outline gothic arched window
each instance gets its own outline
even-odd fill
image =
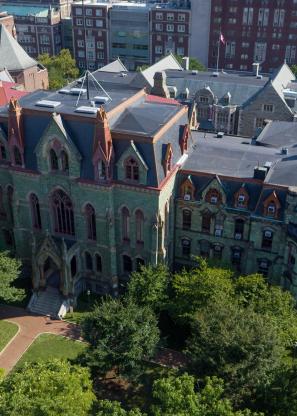
[[[14,161],[16,166],[22,166],[22,159],[21,154],[17,146],[14,146],[13,151],[14,157]]]
[[[5,160],[7,159],[7,155],[6,148],[4,144],[0,142],[0,158],[1,160]]]
[[[129,211],[125,206],[122,210],[122,236],[123,240],[129,240],[130,228],[130,215]]]
[[[85,265],[87,270],[92,270],[93,268],[93,264],[92,257],[90,253],[86,251],[85,254]]]
[[[73,256],[70,263],[71,275],[72,278],[76,275],[77,271],[77,261],[76,256]]]
[[[69,171],[69,163],[68,154],[63,150],[61,153],[61,163],[62,171],[67,172]]]
[[[139,180],[139,168],[138,164],[133,158],[129,158],[125,163],[125,164],[126,179],[137,181]]]
[[[58,162],[58,158],[56,153],[54,149],[51,149],[50,152],[50,166],[51,170],[58,170],[59,168]]]
[[[95,259],[96,271],[98,272],[102,272],[102,259],[100,255],[99,254],[95,254]]]
[[[89,204],[87,204],[85,210],[86,219],[87,225],[87,238],[90,240],[96,240],[96,217],[94,208]]]
[[[52,196],[52,204],[54,220],[54,228],[55,232],[64,234],[73,235],[75,234],[73,205],[69,197],[61,190],[56,190]]]
[[[136,241],[139,242],[143,242],[143,232],[144,220],[144,216],[141,210],[137,210],[135,215],[136,225]]]
[[[123,271],[126,272],[132,272],[132,261],[131,257],[127,255],[123,255]]]
[[[32,220],[33,228],[37,229],[41,229],[42,228],[41,219],[40,206],[38,198],[35,194],[31,194],[30,197],[30,204]]]

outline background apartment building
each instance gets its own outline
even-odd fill
[[[209,51],[208,67],[215,67],[217,59],[217,45],[220,32],[222,32],[225,38],[226,44],[222,46],[219,61],[219,67],[228,69],[245,70],[251,71],[253,62],[260,62],[260,67],[263,72],[270,72],[281,65],[285,60],[289,65],[296,64],[297,32],[297,0],[250,0],[246,1],[238,0],[211,0],[211,7]]]

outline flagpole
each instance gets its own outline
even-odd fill
[[[219,65],[220,49],[221,35],[221,31],[220,30],[218,42],[217,58],[217,65],[216,72],[219,72]]]

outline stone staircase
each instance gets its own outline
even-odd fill
[[[57,318],[60,309],[62,305],[63,301],[62,297],[58,289],[51,287],[47,287],[46,291],[39,291],[38,293],[34,293],[29,303],[28,308],[31,312],[41,315],[48,315],[54,318]]]

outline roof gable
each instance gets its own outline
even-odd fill
[[[0,65],[0,69],[7,68],[8,71],[14,71],[26,69],[37,65],[37,62],[29,56],[17,41],[13,37],[7,30],[4,25],[0,25],[0,54],[1,58]]]

